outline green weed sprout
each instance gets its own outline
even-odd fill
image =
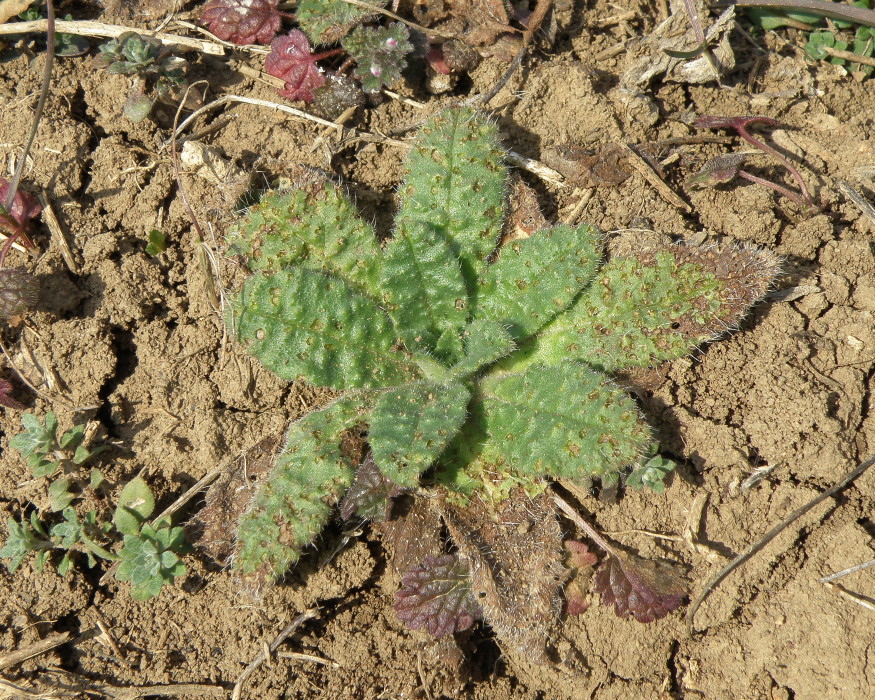
[[[264,366],[286,380],[302,380],[337,391],[339,399],[291,424],[283,451],[238,525],[235,565],[244,575],[279,576],[296,560],[328,521],[332,508],[349,487],[362,454],[352,438],[366,427],[369,447],[378,470],[401,489],[425,488],[454,508],[476,503],[495,512],[516,493],[540,494],[551,480],[607,477],[642,460],[652,442],[651,432],[633,400],[609,378],[609,373],[675,359],[730,329],[767,290],[778,267],[774,255],[748,248],[668,245],[602,261],[601,234],[591,226],[558,225],[498,248],[506,210],[507,171],[495,126],[474,111],[454,108],[429,119],[412,145],[392,239],[383,247],[342,189],[317,178],[292,191],[268,193],[234,234],[232,250],[245,258],[253,274],[232,301],[228,321],[235,335]]]
[[[15,572],[28,557],[34,554],[36,571],[42,571],[54,551],[64,552],[56,568],[62,577],[72,569],[76,552],[85,554],[89,568],[95,566],[99,559],[120,562],[116,575],[119,580],[133,582],[131,594],[135,599],[146,599],[158,594],[163,586],[187,571],[179,556],[189,551],[182,529],[163,521],[153,524],[146,522],[155,507],[154,496],[145,481],[137,476],[122,488],[111,522],[101,518],[96,508],[81,515],[71,503],[83,495],[71,489],[75,480],[67,474],[107,447],[86,448],[82,443],[85,425],[76,425],[57,438],[58,421],[54,413],[48,411],[44,423],[30,413],[21,418],[26,430],[10,439],[10,444],[23,454],[36,477],[54,477],[48,487],[53,523],[42,520],[36,511],[31,512],[29,518],[16,522],[12,517],[7,520],[9,535],[0,552],[0,558],[6,559],[10,572]],[[90,469],[89,486],[94,493],[105,484],[103,475],[98,469]],[[114,552],[120,542],[123,547]]]
[[[134,122],[140,122],[148,116],[158,98],[170,92],[170,90],[184,85],[187,66],[185,59],[176,56],[157,39],[140,35],[135,32],[125,32],[118,37],[99,45],[99,59],[105,66],[108,73],[135,77],[134,86],[126,101],[123,110],[126,116]]]

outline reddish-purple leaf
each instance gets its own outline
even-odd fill
[[[679,576],[670,566],[662,565],[626,553],[616,552],[609,556],[595,575],[594,589],[601,594],[603,605],[614,605],[615,613],[622,618],[632,616],[639,622],[648,623],[663,617],[683,603],[684,593]]]
[[[389,519],[394,498],[406,492],[382,473],[374,462],[372,453],[370,451],[356,471],[354,479],[343,500],[340,508],[342,519],[347,520],[355,514],[367,519],[384,521]]]
[[[13,385],[8,381],[0,378],[0,405],[19,410],[24,410],[26,407],[22,404],[10,396],[11,391],[13,390]]]
[[[277,8],[278,0],[212,0],[204,6],[199,19],[218,38],[240,45],[253,44],[269,44],[280,30],[281,18]]]
[[[593,568],[598,562],[598,557],[590,551],[588,546],[583,542],[572,540],[568,540],[562,543],[566,553],[564,564],[569,570],[569,578],[564,588],[565,599],[564,614],[569,615],[580,615],[591,605],[587,599],[588,584],[593,572]]]
[[[17,190],[8,211],[6,208],[5,203],[8,196],[10,183],[5,178],[0,178],[0,224],[6,219],[6,225],[17,231],[22,231],[27,225],[29,221],[40,214],[42,207],[34,196],[20,189]]]
[[[429,556],[422,562],[402,575],[402,586],[396,595],[395,609],[399,619],[412,629],[426,629],[437,638],[468,629],[478,619],[482,618],[482,612],[472,592],[468,568],[456,554],[448,554],[437,556]]]
[[[707,161],[700,171],[687,179],[684,185],[706,188],[730,182],[738,175],[739,169],[748,156],[742,153],[731,153],[717,156]]]
[[[281,95],[290,99],[310,102],[314,100],[313,90],[324,85],[326,80],[316,63],[324,54],[312,54],[310,44],[306,34],[294,28],[288,35],[276,37],[271,43],[271,51],[265,62],[266,72],[285,81],[285,88],[279,91]]]

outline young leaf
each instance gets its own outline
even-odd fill
[[[409,488],[417,485],[420,474],[431,466],[434,461],[456,434],[466,417],[466,407],[471,395],[462,384],[418,384],[389,390],[379,396],[372,413],[368,438],[376,465],[385,476],[400,486]]]
[[[417,377],[420,372],[395,347],[396,337],[388,317],[373,301],[357,293],[342,280],[333,276],[297,267],[268,276],[255,275],[247,281],[242,291],[234,300],[232,308],[238,338],[249,344],[249,349],[266,367],[285,379],[304,378],[311,383],[341,390],[352,388],[374,388],[405,383]]]
[[[210,0],[202,9],[199,21],[208,27],[209,31],[220,39],[240,45],[255,44],[268,44],[280,30],[281,20],[277,7],[279,0]]]
[[[555,367],[531,367],[521,374],[486,376],[479,386],[489,439],[483,448],[485,458],[494,462],[500,469],[523,475],[536,476],[545,475],[572,478],[585,474],[599,475],[635,462],[650,439],[650,431],[633,402],[623,391],[607,382],[604,376],[578,364],[567,362]]]
[[[351,482],[358,458],[344,450],[343,433],[364,419],[368,407],[364,396],[353,396],[336,401],[324,409],[309,414],[290,426],[283,452],[256,495],[252,509],[241,520],[238,532],[239,549],[234,563],[244,575],[266,570],[273,576],[281,575],[300,556],[301,550],[315,538],[328,519],[331,507]]]
[[[616,615],[622,618],[633,617],[639,622],[648,623],[666,616],[670,612],[678,608],[683,601],[684,593],[680,579],[673,569],[628,553],[615,552],[608,556],[596,574],[593,588],[602,595],[602,603],[607,606],[614,605]]]
[[[34,414],[23,414],[21,418],[25,431],[12,437],[9,442],[10,446],[16,449],[26,458],[36,455],[43,455],[55,449],[55,438],[57,427],[57,420],[54,413],[50,411],[46,414],[44,426]]]
[[[435,116],[423,127],[407,160],[408,175],[399,192],[401,204],[396,221],[398,230],[409,230],[416,224],[432,227],[439,236],[449,241],[451,249],[460,260],[469,297],[475,298],[478,279],[486,268],[487,259],[497,244],[503,221],[504,198],[507,176],[502,164],[503,152],[499,144],[495,126],[479,117],[474,110],[462,108],[443,112]]]
[[[425,629],[438,638],[468,629],[483,615],[472,592],[468,568],[457,555],[447,554],[439,556],[429,556],[421,563],[402,575],[402,586],[396,594],[395,610],[399,619],[411,629]]]
[[[58,442],[60,448],[66,450],[75,449],[81,442],[84,437],[85,425],[83,424],[78,424],[73,426],[70,430],[64,432]]]
[[[301,28],[317,44],[329,44],[338,41],[344,36],[358,23],[364,21],[374,14],[368,10],[360,8],[353,5],[332,0],[300,0],[297,5],[296,18]],[[389,2],[382,0],[376,0],[368,3],[376,7],[385,7]]]
[[[49,486],[48,492],[50,497],[50,509],[55,512],[63,511],[76,498],[76,494],[72,493],[69,489],[71,484],[70,479],[63,478],[53,481]]]
[[[562,225],[541,231],[526,239],[514,241],[502,248],[499,260],[488,267],[481,282],[475,317],[490,319],[507,324],[514,340],[521,341],[534,334],[557,315],[568,307],[583,287],[591,281],[599,264],[598,231],[585,224],[577,228]]]
[[[394,499],[407,491],[385,477],[375,463],[370,451],[356,471],[354,479],[341,503],[341,517],[345,520],[349,520],[354,515],[371,520],[384,521],[388,520],[390,516]]]
[[[40,533],[36,529],[25,522],[17,523],[11,517],[7,520],[8,530],[8,537],[4,545],[0,550],[0,558],[12,560],[6,563],[10,573],[14,573],[28,556],[33,552],[40,554],[47,553],[53,546],[44,533]]]
[[[146,482],[140,477],[135,477],[124,486],[120,494],[118,502],[113,518],[116,528],[122,533],[128,535],[137,535],[144,521],[151,515],[155,506],[154,495]]]
[[[626,479],[626,485],[635,490],[641,490],[646,487],[657,493],[663,493],[665,489],[664,481],[677,465],[674,461],[664,458],[657,454],[652,456],[632,471]]]
[[[385,249],[382,286],[385,290],[389,312],[399,336],[403,339],[408,350],[414,353],[434,354],[437,359],[451,364],[462,356],[462,343],[460,332],[467,319],[468,296],[458,259],[454,255],[447,240],[431,226],[416,222],[409,222],[398,230]]]
[[[453,366],[451,372],[453,376],[459,379],[464,379],[490,364],[511,353],[516,347],[510,334],[504,324],[489,320],[475,320],[464,330],[465,342],[465,356],[460,362]]]
[[[182,528],[160,528],[156,530],[148,524],[144,524],[140,533],[125,535],[123,548],[119,551],[120,563],[116,576],[120,581],[132,581],[131,597],[138,600],[146,600],[157,595],[165,584],[172,584],[175,578],[186,574],[186,567],[179,559],[176,553],[187,550]]]

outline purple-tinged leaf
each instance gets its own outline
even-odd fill
[[[269,44],[280,30],[281,20],[277,7],[278,0],[212,0],[203,7],[199,20],[203,24],[218,38],[240,45],[255,44]]]
[[[10,232],[23,232],[29,221],[40,214],[42,207],[34,196],[18,188],[7,211],[5,203],[8,196],[10,183],[5,178],[0,178],[0,227],[8,228]]]
[[[8,381],[0,378],[0,405],[17,410],[24,410],[26,407],[22,404],[13,398],[12,398],[10,394],[13,389],[12,384]]]
[[[412,629],[425,629],[438,638],[468,629],[478,619],[482,618],[482,612],[472,593],[468,568],[457,555],[447,554],[439,556],[429,556],[420,564],[407,571],[402,578],[402,586],[396,595],[395,609],[399,619]]]
[[[325,85],[326,79],[315,62],[326,54],[312,54],[310,43],[306,35],[299,30],[293,29],[286,35],[276,37],[271,43],[271,51],[265,62],[266,73],[285,81],[285,88],[279,91],[281,95],[290,99],[312,102],[314,98],[313,90]]]
[[[570,575],[564,590],[565,597],[564,614],[569,615],[580,615],[591,605],[587,599],[587,593],[589,589],[589,580],[592,576],[594,567],[598,562],[598,558],[583,541],[568,540],[562,543],[566,553],[566,557],[563,563],[569,570]]]
[[[748,156],[742,153],[732,153],[718,156],[707,161],[699,172],[691,176],[686,180],[685,185],[706,188],[730,182],[738,175],[739,169]]]
[[[594,589],[602,595],[602,604],[607,605],[614,605],[616,615],[622,618],[633,617],[639,622],[648,623],[666,616],[670,612],[678,608],[682,603],[685,595],[679,576],[676,571],[669,566],[643,559],[631,554],[614,551],[605,561],[595,576]]]
[[[383,521],[388,520],[391,514],[393,499],[405,492],[405,491],[382,473],[375,463],[371,452],[369,452],[357,470],[354,479],[341,504],[341,515],[344,520],[348,520],[355,514],[367,519]]]

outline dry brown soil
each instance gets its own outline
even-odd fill
[[[691,202],[689,213],[667,202],[637,171],[619,187],[557,187],[526,173],[551,221],[569,216],[583,197],[590,197],[578,217],[613,233],[648,228],[676,238],[741,241],[771,248],[786,260],[777,293],[759,305],[735,333],[650,377],[639,395],[642,409],[657,431],[661,452],[681,462],[665,494],[627,492],[614,503],[591,498],[583,503],[595,525],[644,555],[683,562],[694,594],[732,557],[875,450],[875,419],[870,406],[875,358],[875,266],[872,223],[836,187],[841,177],[875,200],[875,89],[832,66],[805,62],[791,31],[758,39],[764,53],[734,34],[738,65],[721,87],[654,80],[645,92],[651,104],[620,91],[619,76],[634,59],[635,42],[610,57],[600,52],[652,31],[663,11],[651,4],[599,2],[564,4],[555,49],[537,53],[492,103],[510,149],[537,160],[548,147],[568,142],[595,148],[622,141],[634,144],[690,135],[689,115],[762,113],[783,121],[774,139],[798,163],[826,209],[814,217],[757,185],[739,184],[686,193],[682,183],[700,161],[729,147],[686,144],[665,166],[666,182]],[[183,581],[147,603],[131,600],[128,586],[82,564],[66,577],[25,564],[14,576],[0,565],[0,653],[24,648],[56,632],[69,631],[75,641],[1,672],[5,679],[33,690],[84,683],[94,688],[190,683],[215,684],[226,698],[244,668],[299,612],[316,605],[319,611],[278,649],[317,655],[330,664],[277,656],[254,672],[242,691],[249,698],[759,698],[771,700],[870,697],[875,683],[874,614],[819,584],[819,577],[873,558],[873,471],[801,519],[723,583],[699,611],[691,639],[678,612],[649,626],[618,618],[598,603],[563,627],[558,663],[538,667],[498,647],[484,628],[469,641],[469,677],[446,678],[421,655],[422,639],[401,626],[392,609],[396,581],[378,537],[369,528],[344,534],[337,523],[286,580],[255,602],[237,590],[231,573],[194,554]],[[91,56],[60,60],[24,182],[47,195],[68,239],[73,265],[64,260],[58,240],[41,225],[34,268],[45,290],[39,309],[19,326],[2,330],[10,355],[47,398],[16,391],[32,413],[58,412],[63,427],[89,419],[97,428],[96,440],[114,445],[100,466],[113,484],[144,474],[164,507],[225,458],[239,454],[325,399],[316,389],[274,379],[229,338],[208,293],[209,268],[199,261],[199,244],[174,179],[164,115],[134,126],[120,114],[129,79],[104,73]],[[195,127],[214,126],[201,140],[259,178],[273,177],[295,162],[323,168],[344,178],[367,216],[388,227],[404,151],[394,145],[338,141],[335,132],[266,108],[228,105]],[[4,163],[18,154],[37,99],[44,54],[24,44],[5,49],[0,66],[0,152]],[[451,95],[429,96],[416,69],[395,88],[426,106],[390,100],[356,114],[351,124],[375,134],[417,121],[453,99],[489,89],[506,65],[488,59]],[[7,440],[21,430],[18,412],[3,409],[0,466],[0,537],[6,539],[6,517],[48,504],[45,480],[35,480]],[[227,282],[238,264],[224,256],[223,233],[232,221],[233,183],[214,184],[185,170],[181,180]],[[209,82],[208,100],[227,92],[278,101],[274,89],[234,70],[239,64],[200,55],[194,75]],[[871,569],[842,579],[849,591],[875,598]],[[156,258],[144,252],[151,228],[165,232],[169,248]],[[757,158],[752,169],[794,185],[770,159]],[[182,514],[190,518],[203,502],[196,498]],[[634,17],[596,25],[630,9]],[[241,62],[259,67],[260,57],[243,55]],[[98,633],[99,620],[115,643]]]

